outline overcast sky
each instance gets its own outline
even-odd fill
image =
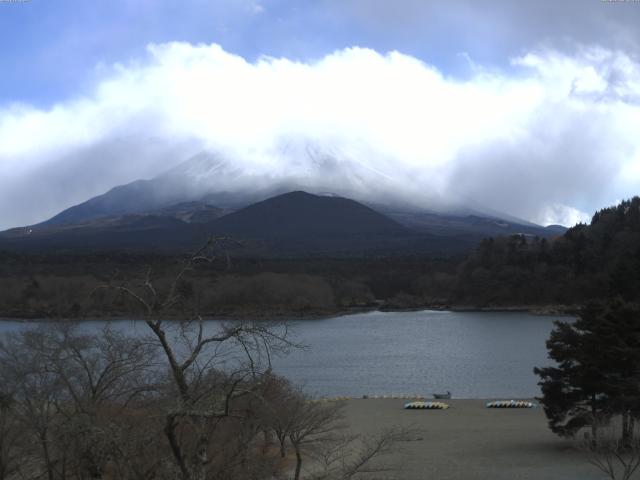
[[[371,182],[386,178],[382,185],[425,203],[451,200],[501,211],[536,222],[569,224],[589,219],[594,210],[640,193],[640,2],[588,0],[483,1],[379,0],[227,0],[113,0],[107,1],[61,0],[0,1],[0,229],[34,223],[120,184],[157,174],[203,150],[220,152],[242,172],[276,180],[305,171],[306,157],[281,145],[308,143],[333,154],[346,171],[376,172],[358,177]],[[306,169],[322,184],[322,167]]]

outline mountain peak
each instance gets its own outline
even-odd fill
[[[216,220],[211,225],[215,232],[253,237],[294,237],[313,236],[322,237],[376,234],[407,231],[400,224],[380,213],[356,201],[340,197],[319,196],[302,191],[291,191],[254,204]]]

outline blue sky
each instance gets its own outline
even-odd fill
[[[342,48],[356,46],[367,47],[382,52],[397,50],[424,60],[453,75],[467,75],[469,64],[464,54],[483,65],[505,66],[509,58],[526,48],[545,42],[571,46],[574,41],[588,43],[593,40],[612,42],[612,33],[640,19],[637,6],[623,2],[613,5],[597,0],[540,1],[444,2],[402,0],[395,2],[385,1],[219,0],[215,1],[151,0],[30,0],[0,3],[0,40],[4,46],[0,59],[0,103],[19,101],[45,106],[91,89],[96,79],[96,69],[99,65],[125,61],[141,56],[147,44],[180,41],[195,43],[217,43],[227,50],[251,60],[263,55],[310,61]],[[626,40],[628,45],[633,45],[634,36]],[[608,26],[605,17],[614,23]]]
[[[370,170],[401,184],[427,207],[444,199],[475,203],[541,223],[570,223],[587,218],[597,208],[637,193],[640,185],[640,142],[632,123],[640,119],[640,2],[610,2],[598,0],[461,0],[446,2],[430,0],[190,0],[48,0],[0,1],[0,228],[36,222],[119,184],[155,175],[205,148],[223,153],[249,176],[269,166],[269,178],[285,175],[303,160],[285,157],[280,145],[313,143],[315,148],[335,154],[364,196]],[[33,185],[38,185],[39,201],[31,201]]]
[[[315,8],[300,9],[293,3],[271,2],[268,9],[259,3],[238,1],[205,2],[161,1],[124,1],[120,0],[89,2],[82,0],[50,1],[32,0],[27,2],[0,4],[0,34],[4,47],[0,62],[0,70],[4,72],[0,80],[1,101],[25,101],[40,105],[48,105],[70,95],[77,95],[92,86],[96,67],[106,63],[123,62],[142,55],[147,44],[174,41],[220,44],[227,50],[252,60],[261,55],[286,56],[292,58],[313,58],[358,41],[358,32],[342,33],[351,30],[351,26],[318,13]]]

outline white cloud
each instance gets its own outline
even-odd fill
[[[539,212],[537,217],[533,219],[536,223],[544,225],[558,224],[563,225],[574,225],[581,222],[584,223],[589,223],[593,214],[586,213],[572,207],[560,204],[553,204],[551,205],[547,205]]]
[[[435,67],[398,52],[383,54],[368,49],[354,48],[337,51],[314,62],[297,62],[282,58],[263,57],[253,64],[214,45],[172,43],[148,46],[148,58],[106,69],[92,96],[65,101],[46,111],[19,104],[0,110],[0,228],[35,222],[118,183],[154,175],[202,148],[224,151],[240,172],[269,181],[293,178],[330,190],[338,179],[357,190],[358,196],[379,195],[385,190],[427,207],[434,202],[459,201],[484,206],[543,223],[570,223],[617,197],[632,195],[640,179],[640,135],[640,66],[624,53],[590,47],[571,57],[551,50],[533,51],[513,60],[509,72],[476,68],[472,77],[462,80],[447,77]],[[42,204],[21,208],[20,194],[36,181]],[[311,145],[335,156],[334,162],[320,162],[295,145]],[[125,140],[137,157],[124,159],[122,151],[108,146]],[[50,172],[63,172],[73,158],[72,178],[57,177]],[[171,148],[172,158],[157,153]]]

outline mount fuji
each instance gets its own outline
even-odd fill
[[[484,237],[517,233],[549,237],[562,234],[565,229],[559,226],[543,227],[502,213],[433,201],[425,204],[426,195],[408,203],[406,195],[394,194],[393,180],[380,172],[364,167],[351,159],[336,156],[308,145],[298,146],[295,157],[304,157],[305,161],[293,162],[286,172],[271,172],[266,162],[262,168],[249,169],[218,154],[203,152],[152,178],[122,185],[65,210],[39,224],[9,230],[0,234],[0,248],[39,248],[156,249],[181,250],[206,233],[249,234],[253,242],[269,239],[270,247],[261,242],[260,250],[268,253],[277,237],[280,251],[297,250],[355,252],[359,248],[401,251],[435,250],[423,244],[436,245],[439,253],[458,253],[469,250]],[[381,228],[375,242],[368,246],[352,240],[372,234],[365,227],[371,219],[371,212],[385,221],[393,222],[394,227]],[[300,247],[293,248],[295,242],[283,241],[283,235],[276,235],[268,223],[276,218],[279,232],[287,231]],[[363,207],[349,212],[354,216],[345,221],[341,214],[344,207],[338,200]],[[314,239],[313,248],[299,240],[306,235],[324,239],[325,246]],[[351,238],[345,242],[328,241],[329,235],[321,235],[322,231]],[[321,210],[324,220],[299,229],[305,218],[317,219]],[[252,204],[278,197],[261,210]],[[363,231],[351,231],[351,225],[363,227]],[[309,211],[292,207],[306,205]]]

